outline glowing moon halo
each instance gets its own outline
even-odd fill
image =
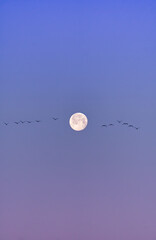
[[[88,120],[86,116],[82,113],[76,113],[74,114],[70,117],[69,124],[72,129],[76,131],[81,131],[85,129],[88,123]]]

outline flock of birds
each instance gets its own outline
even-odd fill
[[[126,126],[130,128],[134,128],[135,130],[139,130],[139,127],[137,127],[133,125],[128,123],[129,122],[124,122],[120,120],[117,120],[118,124],[123,125],[121,126]],[[20,124],[28,123],[27,124],[35,123],[39,123],[42,121],[40,120],[29,121],[25,121],[19,120],[21,121],[16,121],[12,123],[17,125]],[[104,124],[100,127],[112,127],[116,125],[112,123],[111,123],[107,124]],[[7,126],[11,123],[8,122],[3,122],[4,125]],[[60,118],[55,117],[51,118],[55,121],[59,119]]]
[[[134,128],[135,130],[139,130],[139,127],[137,127],[133,125],[126,122],[122,122],[121,120],[117,120],[118,124],[123,125],[121,126],[126,126],[130,128]],[[102,127],[108,127],[115,126],[115,125],[111,123],[109,124],[103,124]]]
[[[42,121],[40,120],[29,121],[25,121],[19,120],[21,121],[16,121],[12,123],[18,125],[19,124],[23,124],[27,123],[28,124],[35,123],[39,123]],[[4,125],[7,126],[11,123],[8,122],[3,122]],[[52,119],[55,121],[59,119],[60,118],[53,117]]]

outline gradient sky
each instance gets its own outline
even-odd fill
[[[73,1],[27,0],[23,1],[11,0],[2,0],[0,4],[0,240],[7,240],[133,240],[156,240],[156,234],[156,77],[156,0],[117,1],[113,0],[101,1]],[[88,127],[83,132],[74,132],[69,126],[68,122],[71,114],[81,111],[87,115],[89,122]],[[140,127],[139,131],[121,126],[111,127],[107,129],[101,128],[101,124],[112,122],[116,124],[117,118]],[[11,122],[21,120],[34,120],[41,119],[41,124],[34,123],[17,126]],[[52,121],[53,116],[60,117],[59,121]],[[3,121],[9,121],[9,126],[4,126]]]

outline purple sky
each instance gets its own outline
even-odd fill
[[[0,6],[0,134],[0,240],[133,240],[156,240],[156,130],[155,126],[156,116],[156,1],[117,1],[113,0],[105,1],[72,1],[28,0],[22,1],[2,0]],[[74,132],[68,125],[70,116],[76,112],[82,112],[87,115],[89,122],[88,127],[83,132]],[[117,124],[117,118],[140,127],[138,131]],[[16,126],[13,122],[23,120],[34,120],[41,119],[42,123],[21,124]],[[115,123],[115,127],[101,128],[101,124]],[[53,116],[59,117],[59,121],[52,121]],[[3,122],[10,122],[6,127]]]

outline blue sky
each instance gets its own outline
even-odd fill
[[[0,2],[0,80],[1,84],[0,91],[1,120],[0,133],[0,187],[1,191],[0,210],[0,238],[4,240],[29,239],[40,240],[44,239],[93,240],[104,239],[113,240],[150,239],[154,240],[156,236],[156,213],[155,206],[156,198],[155,183],[156,179],[155,146],[156,94],[155,96],[156,83],[155,79],[156,75],[156,34],[155,30],[156,16],[156,5],[155,1],[55,1],[9,1]],[[82,112],[87,115],[89,123],[85,131],[78,133],[73,131],[68,124],[70,116],[76,112]],[[116,124],[117,118],[139,127],[139,132]],[[40,119],[41,124],[23,124],[17,126],[12,122],[23,120],[33,120]],[[100,124],[115,123],[114,128],[102,129]],[[59,121],[53,122],[52,116],[59,116]],[[9,122],[8,127],[4,126],[3,121]]]

